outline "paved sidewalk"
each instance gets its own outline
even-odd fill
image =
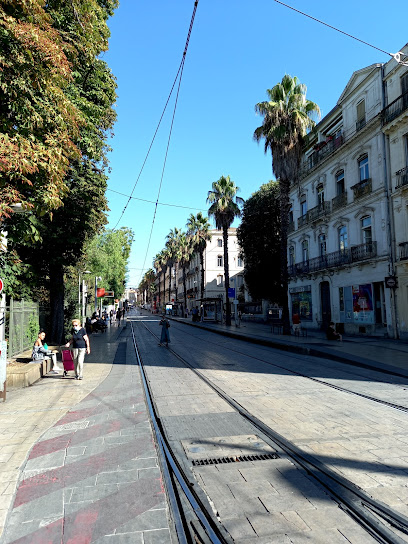
[[[368,368],[373,368],[402,375],[408,378],[408,343],[400,340],[363,336],[359,337],[355,336],[351,337],[343,336],[343,342],[331,341],[327,340],[325,334],[319,331],[311,331],[307,337],[299,337],[276,334],[271,333],[271,326],[267,324],[242,321],[240,327],[236,327],[233,321],[231,326],[207,322],[192,323],[191,319],[177,318],[172,319],[194,326],[206,329],[229,337],[240,338],[250,341],[289,351],[336,360]]]
[[[36,390],[36,401],[32,397],[30,407],[38,418],[43,417],[44,405],[51,411],[47,398],[53,392],[54,401],[61,410],[47,413],[46,423],[38,426],[26,440],[27,444],[10,474],[3,473],[2,478],[6,483],[10,477],[8,503],[19,479],[17,489],[6,522],[1,544],[112,543],[171,543],[166,499],[140,377],[131,342],[127,342],[127,328],[112,326],[107,334],[91,335],[91,354],[85,364],[83,382],[65,378],[44,379],[29,390]],[[26,412],[20,413],[26,405],[26,390],[22,390],[19,395],[10,394],[10,401],[1,406],[0,423],[9,415],[19,427],[18,433],[8,433],[12,442],[25,424]],[[31,441],[33,446],[25,463],[20,467]],[[71,390],[72,398],[67,397],[68,393],[60,388]],[[58,392],[52,382],[59,383]],[[7,509],[7,498],[3,504]],[[40,434],[51,425],[47,432]]]

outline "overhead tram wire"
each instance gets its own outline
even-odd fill
[[[274,0],[275,2],[284,6],[298,13],[332,29],[347,36],[368,46],[388,55],[393,58],[399,63],[403,65],[408,66],[408,62],[401,60],[401,55],[406,56],[400,52],[393,54],[380,48],[373,45],[372,44],[342,30],[316,18],[289,5],[285,3],[280,0]]]
[[[190,206],[186,206],[174,204],[159,202],[158,203],[159,206],[165,206],[181,208],[191,210],[203,211],[207,212],[209,210],[205,209],[201,209],[197,207]],[[153,201],[136,197],[128,195],[112,189],[107,189],[108,191],[130,198],[128,199],[132,199],[148,203],[155,204],[156,202],[157,201]]]
[[[163,181],[164,174],[170,143],[178,101],[179,94],[184,68],[185,60],[191,35],[192,30],[196,12],[199,0],[195,0],[194,5],[193,11],[187,36],[184,50],[179,72],[180,73],[178,86],[175,101],[169,135],[165,155],[161,177],[157,196],[155,206],[147,247],[142,268],[145,268],[145,265],[148,253],[150,247],[151,239],[157,213],[157,208],[161,190]],[[140,280],[142,276],[141,274]]]
[[[128,200],[122,212],[120,217],[115,226],[113,230],[115,230],[119,224],[129,204],[135,189],[142,173],[157,134],[175,86],[181,72],[184,66],[184,63],[191,34],[193,24],[199,0],[195,0],[194,4],[193,13],[191,19],[186,41],[185,47],[183,53],[182,59],[179,65],[177,73],[175,77],[164,107],[146,155],[141,168]]]

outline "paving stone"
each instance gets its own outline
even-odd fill
[[[143,532],[143,536],[144,544],[172,544],[172,541],[169,529],[159,529],[157,530],[147,531]]]
[[[227,519],[223,519],[223,525],[228,532],[234,540],[237,538],[253,537],[257,535],[256,534],[248,519],[239,517],[234,517]]]
[[[146,511],[142,513],[129,522],[122,525],[117,529],[117,534],[124,533],[141,531],[145,532],[151,530],[164,529],[168,528],[168,522],[166,510],[167,509],[161,508]]]

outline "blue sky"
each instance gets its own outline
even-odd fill
[[[147,248],[155,205],[132,199],[118,225],[132,228],[136,234],[129,265],[129,286],[137,286],[143,273],[141,269],[150,267],[155,254],[164,247],[166,234],[174,227],[183,228],[190,213],[208,209],[206,198],[212,183],[222,175],[230,175],[240,189],[239,196],[246,199],[264,183],[273,178],[270,155],[264,156],[263,146],[253,142],[253,130],[263,122],[254,112],[254,104],[266,99],[266,90],[280,81],[285,73],[297,76],[308,88],[307,97],[318,103],[324,116],[331,110],[354,71],[376,62],[387,62],[389,56],[321,25],[271,0],[199,0],[196,16],[188,50],[159,202],[190,208],[159,205],[148,252]],[[180,62],[194,4],[193,0],[157,0],[153,2],[134,0],[121,0],[121,4],[110,21],[111,35],[109,50],[104,56],[118,81],[117,120],[111,145],[110,163],[111,169],[107,195],[110,209],[108,228],[116,227],[128,198],[113,191],[130,195],[144,160]],[[405,12],[406,1],[398,0],[389,5],[377,0],[344,0],[340,2],[288,0],[290,5],[391,53],[397,52],[408,40]],[[162,172],[174,103],[174,93],[144,169],[133,194],[135,198],[156,201]]]

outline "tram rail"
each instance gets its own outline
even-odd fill
[[[282,451],[298,466],[304,469],[311,478],[322,486],[339,505],[345,511],[376,540],[384,544],[402,544],[408,542],[397,533],[408,535],[408,517],[393,510],[385,504],[373,498],[353,483],[332,470],[326,465],[303,451],[251,413],[242,405],[224,391],[173,349],[168,347],[170,353],[193,372],[244,418],[272,442],[278,450]],[[394,408],[408,410],[406,407],[398,406],[361,394],[360,396],[383,404],[387,404]],[[139,323],[158,341],[158,336],[140,319]],[[132,325],[132,333],[136,350],[137,346]],[[319,380],[305,376],[304,377],[323,383]],[[302,374],[295,372],[293,373],[302,376]]]

